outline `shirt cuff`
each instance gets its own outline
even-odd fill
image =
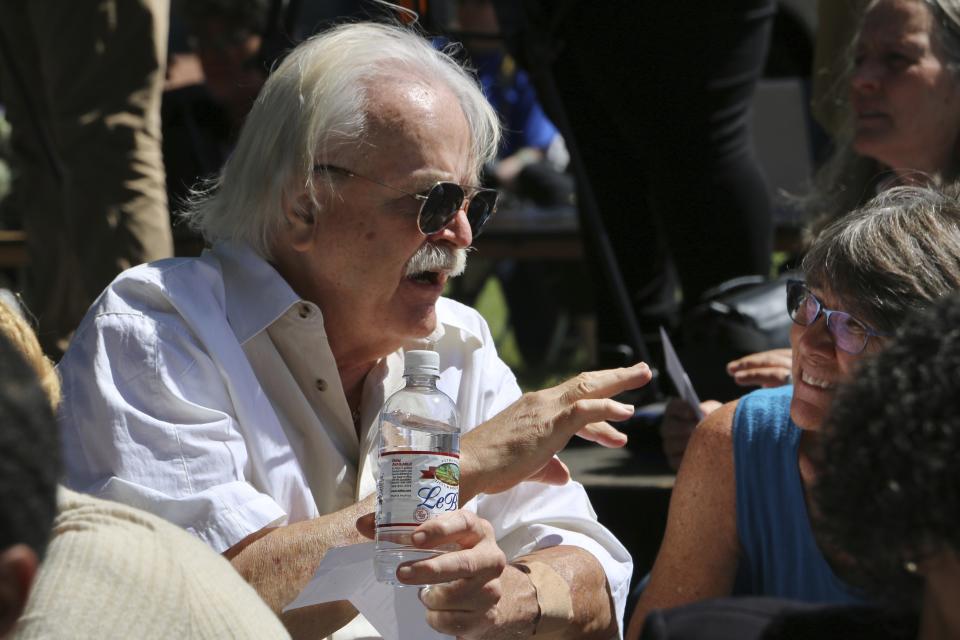
[[[271,498],[259,492],[251,485],[241,480],[214,486],[194,494],[182,496],[171,496],[147,487],[113,476],[95,493],[98,497],[123,503],[150,512],[179,526],[202,540],[218,553],[222,553],[251,534],[273,524],[282,523],[288,514]]]
[[[259,493],[251,499],[243,503],[219,512],[212,513],[208,520],[193,527],[187,525],[186,530],[201,539],[217,552],[222,553],[248,536],[268,526],[283,524],[288,516],[271,497]]]

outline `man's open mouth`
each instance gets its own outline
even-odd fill
[[[406,276],[411,280],[419,283],[435,285],[440,284],[442,275],[442,273],[438,271],[422,271]]]

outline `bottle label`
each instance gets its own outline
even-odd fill
[[[444,512],[457,510],[459,503],[459,456],[453,452],[404,451],[382,452],[379,459],[379,468],[377,514],[377,529],[384,532],[411,529]]]

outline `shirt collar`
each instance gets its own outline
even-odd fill
[[[229,241],[221,241],[203,252],[216,258],[220,264],[224,285],[225,303],[227,318],[241,345],[264,329],[301,300],[279,273],[265,260],[246,244]]]
[[[220,241],[203,253],[216,258],[220,264],[223,276],[226,312],[228,320],[241,345],[265,329],[294,305],[302,301],[276,269],[244,243],[229,241]],[[457,312],[457,303],[442,298],[437,301],[437,327],[425,341],[433,346],[443,339],[455,336],[466,342],[483,343],[479,328],[462,313]],[[448,329],[453,329],[457,332],[448,336]]]
[[[464,313],[464,306],[452,300],[441,297],[437,302],[436,308],[438,321],[435,330],[426,340],[433,347],[445,339],[457,338],[464,343],[472,343],[474,347],[481,347],[484,342],[481,323],[477,321],[480,317],[475,313]]]

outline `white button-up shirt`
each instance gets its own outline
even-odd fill
[[[376,490],[377,415],[385,397],[402,386],[403,351],[385,356],[368,375],[363,389],[359,434],[347,403],[318,307],[299,298],[274,268],[246,246],[222,242],[201,257],[164,260],[125,271],[103,293],[85,317],[59,367],[65,392],[60,414],[68,487],[151,511],[187,529],[220,553],[265,526],[317,517],[351,505]],[[608,530],[599,524],[582,486],[574,481],[560,488],[527,482],[498,495],[480,495],[464,506],[492,523],[498,543],[510,559],[557,543],[578,546],[593,554],[604,568],[621,622],[632,569],[630,555]],[[464,433],[492,417],[517,399],[521,392],[509,368],[499,359],[487,325],[474,310],[442,297],[437,304],[438,330],[432,337],[442,365],[438,387],[455,400]],[[371,637],[362,620],[337,633],[336,638]]]

